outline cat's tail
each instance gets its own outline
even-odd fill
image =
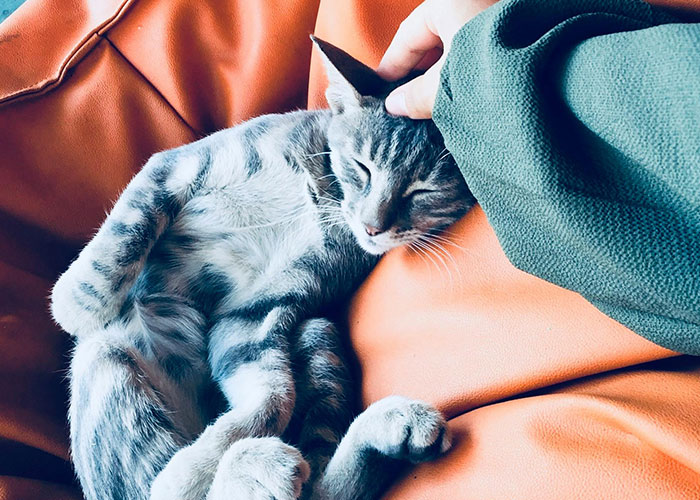
[[[203,391],[209,379],[204,338],[205,322],[204,317],[183,301],[165,296],[155,296],[142,306],[142,318],[116,322],[94,335],[79,338],[71,360],[70,373],[70,406],[69,413],[72,460],[86,500],[148,500],[154,479],[177,451],[196,437],[203,429],[206,422],[206,412],[202,403]],[[173,314],[159,317],[152,314],[165,311]]]
[[[51,311],[56,322],[68,333],[78,336],[102,329],[117,317],[134,282],[141,272],[152,248],[185,204],[203,183],[211,163],[194,151],[185,148],[184,152],[173,150],[155,154],[129,184],[96,234],[54,286],[51,297]]]

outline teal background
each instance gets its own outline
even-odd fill
[[[2,22],[26,0],[0,0],[0,22]]]

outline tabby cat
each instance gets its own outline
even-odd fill
[[[416,243],[451,224],[466,212],[471,197],[433,122],[389,116],[382,105],[391,86],[367,67],[326,42],[314,39],[323,56],[330,82],[327,94],[330,110],[294,112],[260,117],[185,146],[155,154],[129,184],[100,229],[54,286],[51,309],[57,322],[77,340],[71,363],[70,435],[74,464],[87,500],[104,500],[343,499],[376,499],[404,463],[427,460],[447,450],[450,443],[444,417],[428,404],[393,395],[374,404],[352,421],[354,400],[346,353],[332,318],[385,251],[400,245]]]

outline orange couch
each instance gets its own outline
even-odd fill
[[[0,500],[80,499],[70,466],[67,440],[65,368],[71,341],[50,321],[46,299],[52,282],[91,235],[127,181],[153,152],[181,144],[262,113],[323,105],[324,76],[307,36],[312,31],[375,66],[399,22],[419,1],[329,0],[30,0],[0,26],[0,334]],[[349,309],[348,323],[362,377],[362,398],[366,404],[393,392],[430,400],[447,414],[456,437],[454,450],[440,460],[412,469],[387,496],[392,499],[700,499],[700,431],[695,423],[700,412],[700,361],[659,348],[601,314],[577,295],[515,270],[505,258],[483,212],[477,207],[451,230],[445,269],[401,249],[386,257],[358,292]],[[686,0],[687,6],[700,10],[697,0]]]

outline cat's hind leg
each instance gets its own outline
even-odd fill
[[[281,435],[289,423],[295,403],[295,385],[288,354],[287,337],[294,323],[294,316],[286,306],[272,306],[266,311],[242,310],[221,318],[209,331],[209,358],[213,377],[228,401],[230,408],[205,429],[195,442],[176,453],[154,482],[151,500],[201,500],[212,487],[209,499],[236,498],[237,481],[245,479],[246,488],[253,488],[262,499],[271,491],[296,491],[295,485],[303,483],[308,476],[308,466],[298,451],[276,439],[260,440],[254,438],[268,438]],[[266,460],[238,460],[234,457],[255,456],[253,449],[258,445],[265,447],[258,451]],[[265,484],[252,480],[262,475],[267,477]],[[270,463],[277,463],[276,473],[269,473]],[[174,491],[181,492],[188,491],[188,495],[174,496]],[[215,474],[219,476],[214,487]]]
[[[69,412],[72,456],[77,474],[87,500],[145,500],[149,498],[152,481],[174,453],[193,439],[205,425],[206,417],[199,400],[207,375],[201,331],[196,335],[201,323],[192,312],[189,331],[173,331],[161,342],[149,343],[135,325],[115,323],[96,335],[78,339],[70,367],[71,397]],[[177,349],[178,340],[189,345],[181,349]],[[148,332],[151,340],[156,333]],[[200,348],[196,349],[198,335]]]
[[[311,466],[311,478],[304,496],[308,497],[311,491],[318,482],[321,476],[352,420],[353,412],[353,386],[345,354],[335,324],[325,319],[318,318],[305,321],[300,326],[292,350],[298,388],[297,403],[288,436],[299,444],[299,448]]]

